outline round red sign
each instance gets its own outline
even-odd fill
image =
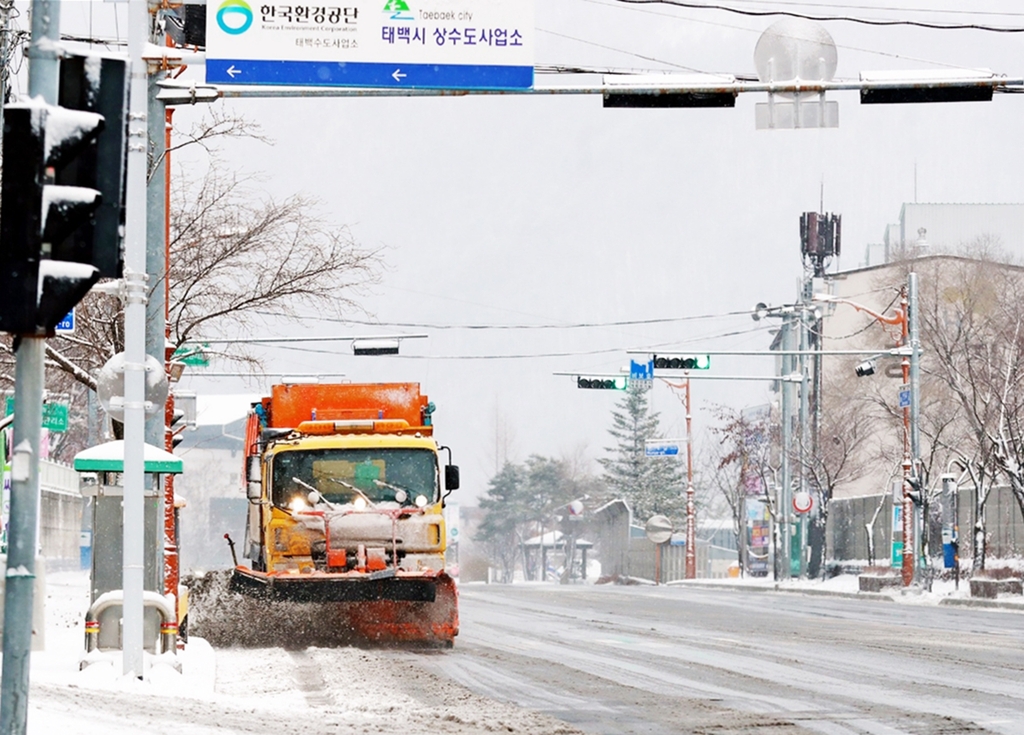
[[[795,512],[802,514],[810,511],[813,504],[813,500],[811,494],[807,492],[802,491],[794,493],[792,502]]]

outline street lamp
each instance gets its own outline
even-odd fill
[[[846,304],[859,311],[867,314],[883,325],[899,327],[899,333],[893,335],[897,340],[898,353],[902,358],[901,363],[903,382],[908,387],[909,401],[900,400],[903,410],[903,487],[901,508],[903,540],[902,567],[903,586],[909,586],[915,581],[916,567],[916,549],[914,501],[915,487],[920,487],[920,479],[915,474],[915,468],[919,466],[918,458],[919,450],[918,416],[919,404],[919,365],[920,345],[917,329],[916,311],[917,301],[917,282],[915,273],[909,273],[907,285],[901,289],[899,306],[892,315],[884,315],[853,301],[828,294],[813,294],[812,300],[818,302]],[[869,360],[857,365],[856,372],[858,376],[871,375],[874,371],[874,360]]]

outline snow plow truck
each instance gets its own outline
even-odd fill
[[[458,631],[457,588],[445,568],[446,530],[442,512],[446,496],[459,485],[459,472],[447,447],[440,447],[433,438],[433,405],[414,382],[383,384],[274,384],[271,395],[254,404],[247,423],[244,474],[249,505],[243,555],[249,563],[238,563],[234,541],[225,533],[235,565],[229,576],[208,575],[192,582],[191,631],[218,645],[332,645],[365,642],[387,644],[420,643],[450,647]]]

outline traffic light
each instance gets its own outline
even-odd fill
[[[100,275],[92,266],[58,263],[49,260],[53,242],[60,240],[83,221],[99,205],[100,193],[92,189],[51,186],[48,168],[56,169],[79,153],[103,124],[100,115],[66,110],[33,101],[8,105],[4,110],[3,148],[4,152],[3,180],[0,189],[0,330],[16,334],[45,334],[51,332],[55,326],[86,293]]]
[[[710,368],[710,356],[706,354],[700,354],[698,355],[654,355],[653,361],[655,369],[698,370],[706,370]]]
[[[581,389],[614,390],[625,390],[628,386],[628,380],[625,376],[612,378],[590,377],[579,376],[577,379],[577,387]]]
[[[177,447],[184,439],[182,433],[187,425],[185,420],[186,416],[186,412],[182,408],[174,407],[172,414],[171,424],[165,428],[166,433],[170,436],[172,449]]]
[[[10,104],[4,108],[3,125],[4,172],[0,193],[0,330],[14,334],[40,336],[53,333],[55,327],[101,276],[120,274],[121,193],[123,180],[124,140],[123,126],[125,97],[112,125],[120,133],[108,137],[100,102],[107,97],[103,82],[127,71],[126,63],[113,59],[73,57],[63,60],[61,88],[78,89],[78,99],[68,93],[69,107],[47,105],[39,100]],[[122,95],[127,89],[126,78],[120,82]],[[105,198],[112,206],[103,209]]]
[[[128,98],[128,68],[125,59],[69,55],[61,60],[58,104],[64,108],[98,113],[103,116],[104,126],[96,137],[71,161],[56,173],[56,184],[92,188],[100,192],[102,200],[90,219],[60,243],[54,243],[52,259],[92,264],[99,270],[100,277],[120,278],[123,270],[122,233],[124,222],[124,190],[126,135],[126,114]]]

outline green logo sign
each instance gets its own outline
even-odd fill
[[[253,22],[253,13],[249,5],[243,0],[223,0],[216,14],[216,21],[221,30],[230,35],[240,35],[249,29]]]

